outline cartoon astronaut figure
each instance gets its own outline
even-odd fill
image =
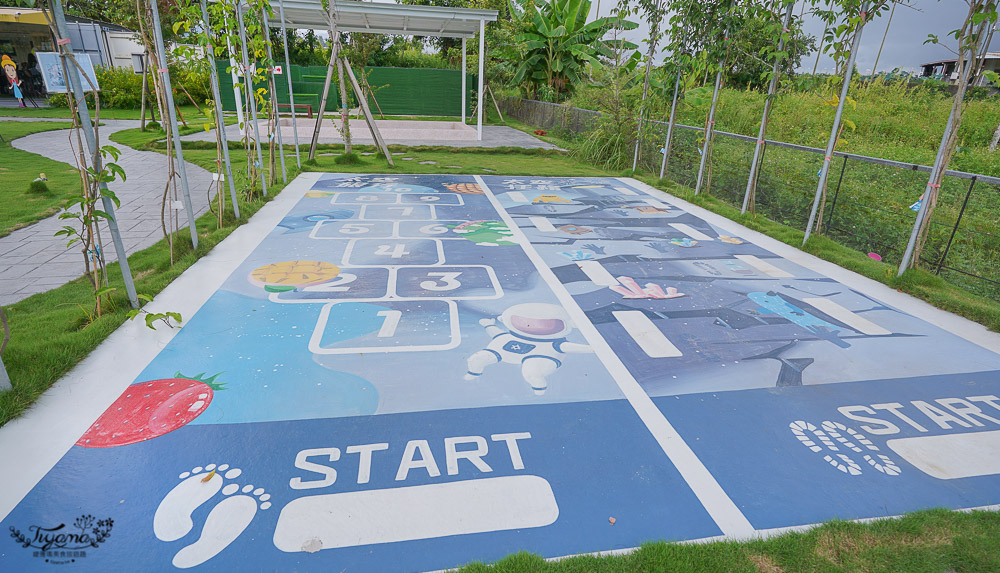
[[[561,307],[552,304],[538,303],[526,303],[509,307],[498,319],[506,330],[496,325],[497,319],[483,319],[479,322],[493,339],[486,348],[471,355],[468,360],[468,371],[464,379],[472,380],[481,375],[487,366],[502,362],[521,365],[521,374],[537,395],[543,395],[548,387],[547,377],[556,371],[562,363],[559,356],[568,353],[593,353],[590,345],[568,342],[566,337],[574,328],[568,315]]]

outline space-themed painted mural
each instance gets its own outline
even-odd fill
[[[741,233],[719,229],[636,183],[612,178],[565,178],[323,174],[299,192],[301,199],[3,522],[11,538],[0,551],[0,569],[45,570],[56,563],[83,570],[434,570],[527,550],[549,557],[633,547],[651,539],[695,539],[844,518],[891,515],[929,506],[972,507],[1000,502],[998,456],[970,456],[969,451],[1000,451],[1000,356],[749,242]]]

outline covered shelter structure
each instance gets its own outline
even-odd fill
[[[466,119],[466,40],[479,34],[479,54],[485,53],[485,23],[498,20],[498,11],[488,10],[356,1],[352,0],[330,0],[330,11],[323,7],[321,0],[278,0],[277,18],[269,23],[271,27],[316,30],[329,30],[331,35],[342,32],[407,35],[434,37],[461,38],[462,42],[462,83],[461,116],[463,125]],[[484,58],[479,58],[477,113],[477,140],[481,140],[484,102]]]

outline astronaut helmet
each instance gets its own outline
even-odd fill
[[[562,307],[553,304],[541,303],[523,303],[508,308],[500,317],[500,321],[513,333],[536,339],[553,339],[563,337],[574,329],[570,317]]]

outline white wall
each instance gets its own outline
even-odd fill
[[[107,31],[106,36],[112,62],[115,67],[132,69],[132,54],[144,54],[144,48],[141,43],[137,41],[136,34],[131,32],[111,31]]]

